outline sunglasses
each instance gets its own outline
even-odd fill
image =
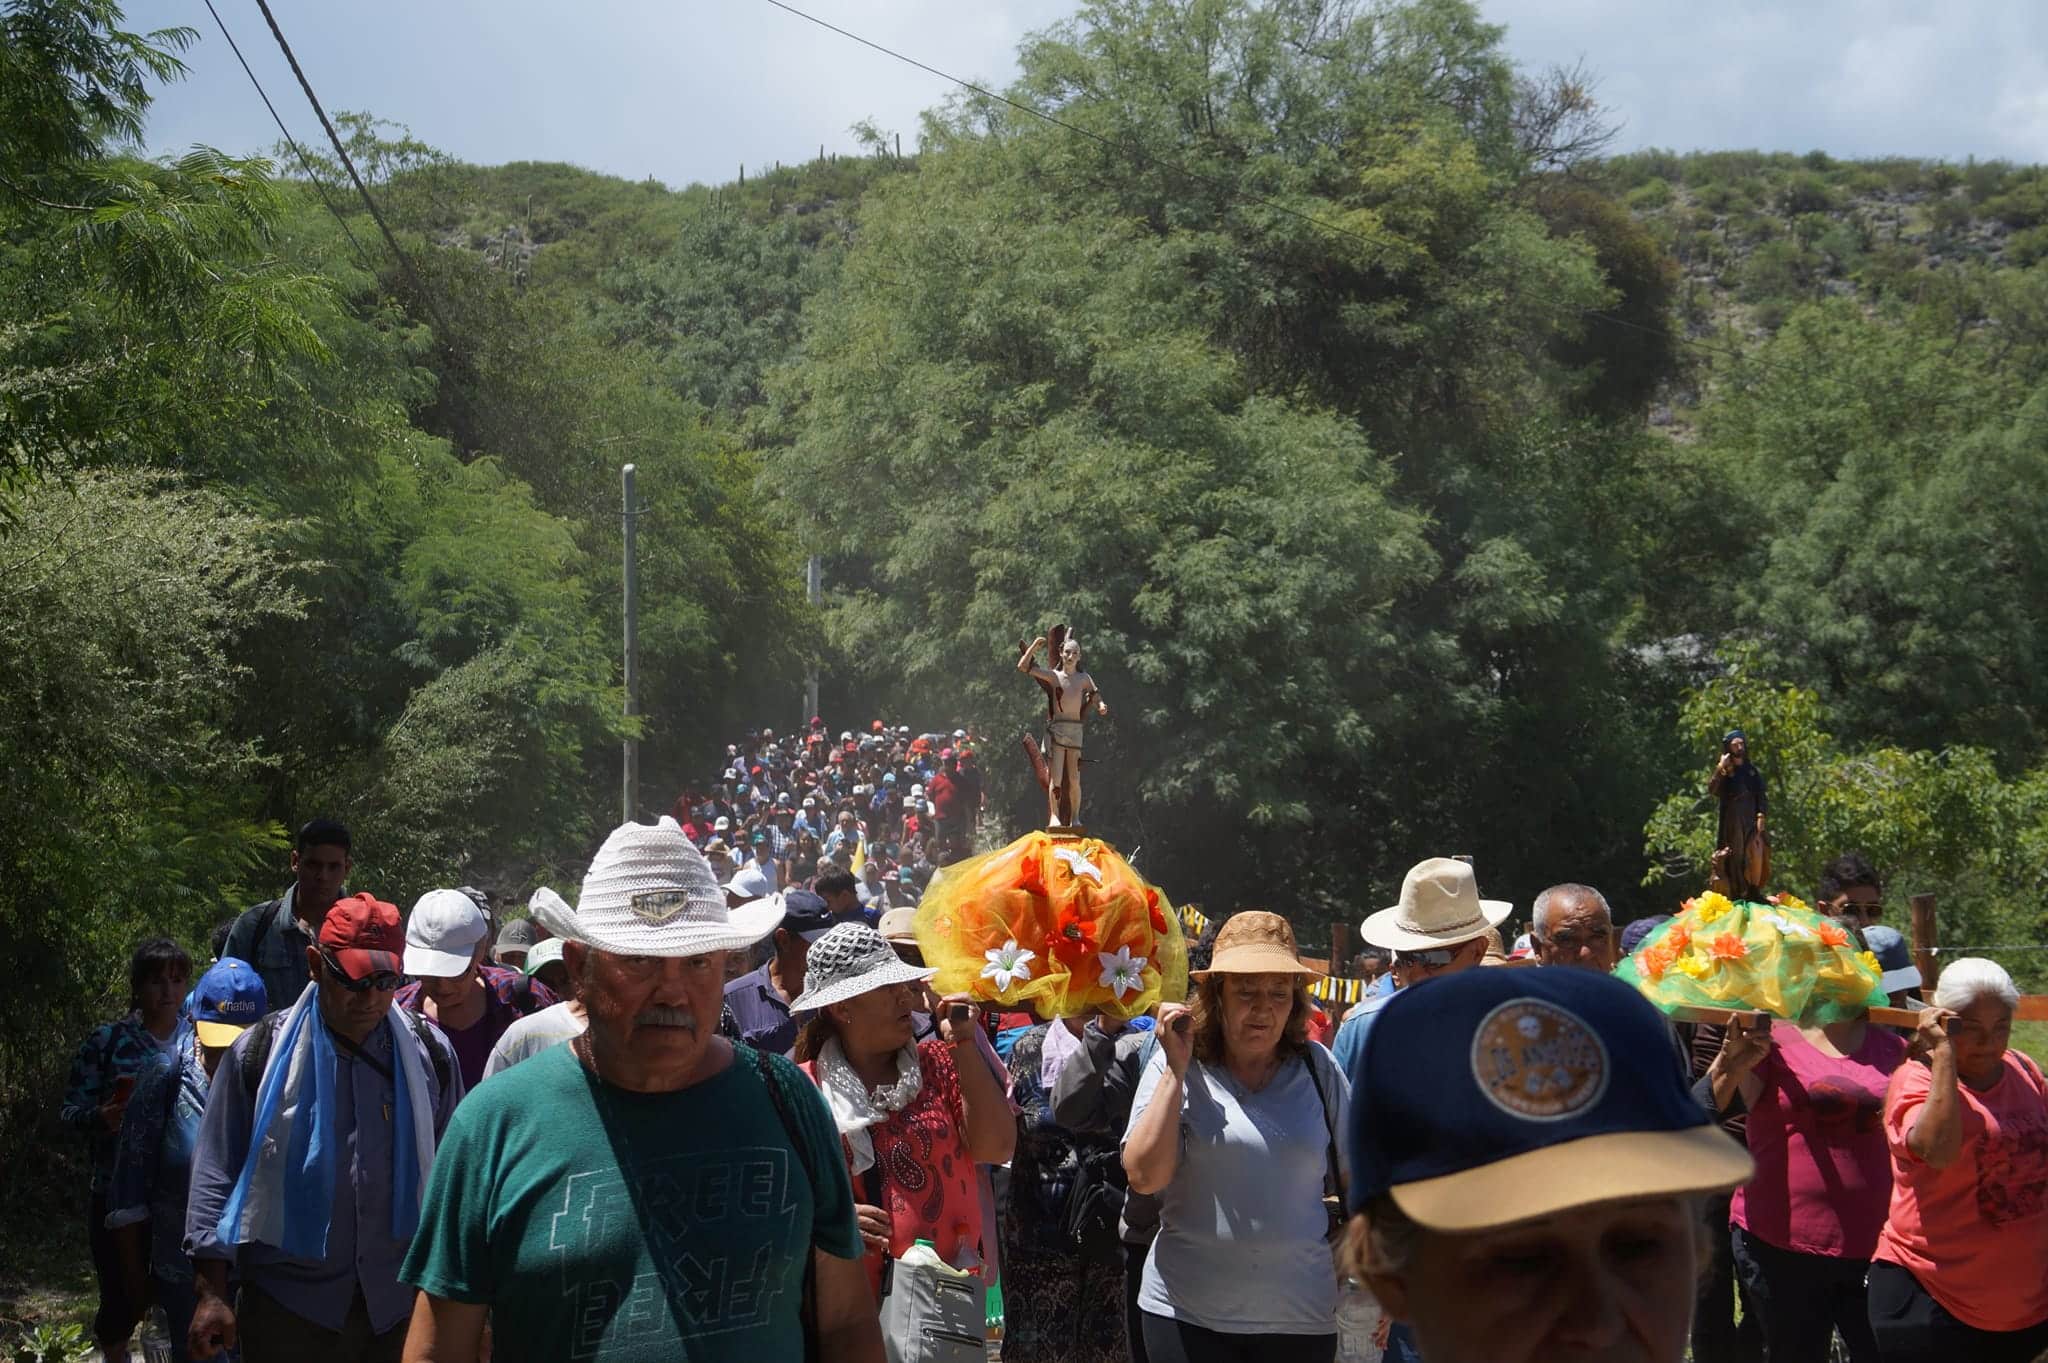
[[[1439,948],[1413,951],[1395,950],[1393,960],[1395,965],[1412,968],[1417,967],[1439,969],[1448,965],[1457,957],[1458,948]]]
[[[350,993],[359,993],[371,991],[395,991],[402,984],[402,976],[396,972],[386,971],[376,971],[360,978],[350,976],[340,965],[336,957],[324,947],[319,953],[329,973],[338,984]]]

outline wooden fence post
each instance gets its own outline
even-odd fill
[[[1342,920],[1332,924],[1331,934],[1330,977],[1334,979],[1348,975],[1350,925]]]
[[[1914,958],[1922,979],[1922,997],[1932,999],[1939,972],[1936,896],[1930,892],[1910,896],[1911,930]]]

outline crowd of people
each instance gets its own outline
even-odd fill
[[[1532,897],[1527,942],[1501,942],[1513,905],[1482,897],[1468,862],[1430,857],[1359,930],[1391,968],[1349,1012],[1314,1001],[1288,918],[1259,908],[1219,916],[1190,947],[1191,993],[1130,1021],[1006,1012],[936,991],[913,925],[922,888],[974,845],[981,802],[970,736],[887,727],[830,737],[818,720],[793,738],[751,734],[664,818],[617,827],[596,852],[573,903],[544,888],[510,921],[475,887],[433,889],[406,911],[350,886],[352,836],[329,819],[299,830],[286,894],[221,924],[205,971],[167,938],[142,943],[129,968],[129,1011],[80,1046],[62,1117],[86,1136],[99,1347],[114,1361],[153,1305],[173,1357],[309,1363],[331,1360],[981,1360],[1049,1363],[1424,1360],[1428,1363],[1697,1362],[2022,1363],[2048,1352],[2048,1085],[2009,1040],[2018,994],[1997,964],[1965,958],[1944,969],[1910,1035],[1856,1017],[1674,1026],[1612,969],[1656,922],[1618,925],[1597,888],[1562,883]],[[1902,997],[1918,985],[1869,863],[1848,854],[1829,866],[1818,903],[1879,957]]]

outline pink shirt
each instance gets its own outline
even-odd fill
[[[1892,1156],[1894,1187],[1889,1214],[1875,1257],[1903,1266],[1942,1307],[1968,1326],[1987,1331],[2014,1331],[2048,1320],[2048,1276],[2040,1267],[2048,1257],[2048,1092],[2033,1062],[2010,1050],[2004,1056],[2004,1074],[1989,1090],[1980,1092],[1959,1081],[1961,1149],[1957,1159],[1939,1171],[1914,1156],[1905,1143],[1931,1088],[1931,1072],[1918,1061],[1900,1066],[1887,1093],[1884,1123]]]
[[[1747,1115],[1747,1143],[1756,1164],[1756,1176],[1733,1195],[1731,1221],[1765,1243],[1788,1251],[1860,1260],[1872,1257],[1890,1204],[1892,1175],[1882,1117],[1887,1081],[1903,1060],[1907,1043],[1892,1032],[1871,1025],[1854,1055],[1838,1058],[1819,1051],[1793,1023],[1774,1023],[1771,1051],[1755,1071],[1764,1088]]]

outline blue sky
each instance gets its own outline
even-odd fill
[[[739,168],[852,148],[849,126],[865,117],[914,141],[917,114],[949,93],[946,84],[755,0],[593,0],[543,6],[530,0],[272,0],[273,8],[328,110],[360,109],[409,125],[416,136],[467,161],[557,160],[674,185],[729,180]],[[1485,16],[1507,26],[1510,53],[1530,67],[1583,57],[1601,78],[1599,93],[1623,126],[1623,147],[1822,149],[1845,157],[1896,154],[2048,161],[2048,2],[2032,0],[1541,0],[1487,0]],[[1068,14],[1072,0],[794,0],[812,12],[958,75],[1001,83],[1013,75],[1019,38]],[[277,140],[267,115],[199,0],[128,1],[132,25],[188,24],[200,32],[187,79],[161,91],[149,123],[150,149],[170,152],[200,141],[232,151],[266,150]],[[252,0],[214,0],[290,127],[304,140],[319,132]]]

